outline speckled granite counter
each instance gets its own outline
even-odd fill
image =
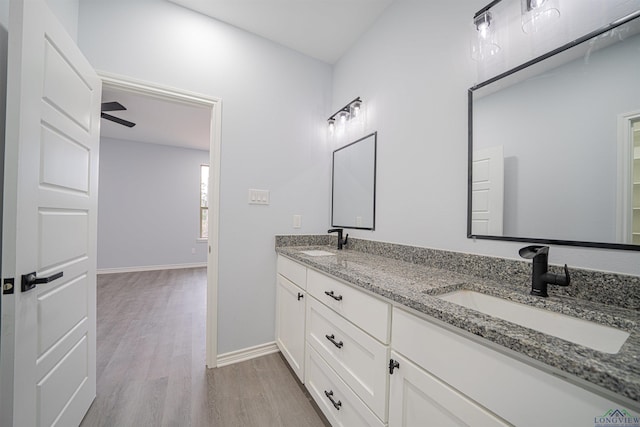
[[[528,295],[528,289],[518,280],[511,282],[503,278],[498,281],[461,273],[459,268],[455,271],[353,250],[336,251],[332,246],[317,245],[326,243],[313,241],[314,246],[277,246],[276,251],[281,254],[315,269],[386,298],[396,304],[406,306],[526,356],[632,400],[636,407],[640,407],[640,311],[585,300],[566,295],[556,295],[545,299]],[[498,319],[434,297],[459,289],[468,289],[585,319],[627,331],[631,334],[617,355],[601,352]],[[318,249],[331,252],[336,256],[306,256],[301,250]]]

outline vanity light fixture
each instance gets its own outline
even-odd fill
[[[536,32],[549,24],[547,23],[554,21],[560,17],[559,4],[558,6],[559,0],[521,0],[522,20],[522,29],[524,33],[528,34]]]
[[[358,97],[340,109],[332,115],[327,119],[330,134],[334,133],[336,126],[336,117],[338,120],[338,125],[345,126],[347,121],[354,119],[360,116],[362,107],[362,101],[360,97]]]
[[[335,133],[335,127],[336,127],[334,118],[330,118],[329,120],[328,118],[328,124],[329,134],[332,135]]]
[[[489,9],[502,0],[498,0],[491,3],[487,6],[479,11],[474,16],[473,21],[477,33],[471,47],[472,58],[478,61],[483,60],[498,53],[501,49],[496,39],[495,28],[495,24],[492,28],[492,24],[494,21],[494,15]]]
[[[490,11],[486,11],[481,14],[474,17],[474,23],[479,34],[479,37],[484,38],[488,35],[489,29],[492,19],[492,15]]]
[[[503,0],[494,0],[477,12],[473,18],[473,23],[475,27],[475,34],[472,40],[471,51],[472,60],[480,61],[484,60],[498,53],[501,49],[496,36],[496,15],[495,10],[490,10]],[[539,31],[550,23],[560,17],[559,4],[560,0],[520,0],[521,6],[521,17],[522,31],[527,34],[535,33]],[[503,19],[502,21],[510,21],[510,19]]]

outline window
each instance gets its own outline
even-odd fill
[[[200,238],[204,239],[208,238],[208,195],[209,173],[209,165],[201,165],[200,168]]]

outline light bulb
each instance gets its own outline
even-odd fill
[[[328,120],[328,126],[329,134],[332,135],[334,134],[335,130],[335,119],[332,118]]]
[[[545,0],[527,0],[529,1],[528,6],[529,10],[535,9],[542,6],[545,2]]]
[[[356,100],[350,106],[350,110],[351,116],[352,118],[356,118],[360,115],[361,107],[361,102]]]
[[[342,124],[346,123],[347,119],[348,119],[349,113],[346,111],[341,111],[339,115],[339,119],[341,123]]]
[[[474,23],[479,34],[481,38],[486,39],[488,35],[492,17],[491,12],[487,11],[474,18]]]

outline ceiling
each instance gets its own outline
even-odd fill
[[[168,0],[174,3],[215,18],[330,64],[335,63],[373,23],[393,0]],[[109,87],[104,87],[102,102],[116,101],[127,107],[127,111],[115,111],[108,114],[136,123],[136,127],[130,128],[105,120],[101,120],[101,137],[167,145],[204,150],[209,150],[210,110],[206,107],[184,104],[171,100]]]
[[[335,63],[376,20],[394,0],[168,0],[174,3],[201,13],[278,43],[312,57],[331,64]]]
[[[110,138],[204,150],[209,151],[209,139],[211,112],[209,108],[143,94],[105,87],[102,96],[102,102],[108,102],[117,101],[125,107],[127,111],[112,111],[108,114],[136,123],[134,127],[130,128],[107,120],[101,119],[101,137]]]

